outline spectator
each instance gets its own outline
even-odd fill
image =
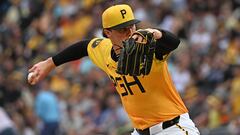
[[[6,113],[4,109],[0,107],[0,118],[1,122],[0,127],[0,135],[17,135],[14,127],[14,123],[12,121]]]
[[[59,105],[57,97],[49,88],[49,84],[45,81],[44,81],[41,86],[41,89],[37,95],[35,102],[35,108],[36,113],[39,118],[40,122],[41,122],[42,126],[40,130],[40,135],[57,135],[59,134],[58,130],[59,132],[60,113]]]

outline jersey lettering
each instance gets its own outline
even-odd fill
[[[124,19],[126,14],[126,10],[125,9],[121,9],[123,10],[120,10],[123,20]]]
[[[142,93],[145,93],[146,92],[143,87],[141,83],[137,77],[135,76],[133,76],[134,81],[130,82],[129,83],[124,75],[121,79],[121,77],[115,77],[114,79],[114,77],[110,75],[110,78],[113,82],[115,87],[117,87],[118,86],[118,82],[123,81],[123,83],[119,84],[120,87],[123,88],[124,92],[120,94],[122,95],[120,96],[126,96],[130,94],[130,95],[134,95],[134,94],[131,88],[132,86],[137,85]]]
[[[139,80],[136,76],[133,76],[133,77],[135,81],[131,82],[127,82],[127,80],[125,76],[123,76],[123,81],[124,79],[125,84],[130,92],[131,90],[130,86],[135,85],[137,84],[139,88],[142,93],[145,93],[145,91],[142,85]]]
[[[121,95],[123,96],[127,96],[128,95],[128,91],[124,84],[120,84],[120,88],[121,86],[124,90],[123,94],[122,92]],[[133,95],[133,94],[134,93],[130,94]]]

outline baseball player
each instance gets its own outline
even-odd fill
[[[175,36],[169,32],[161,29],[153,29],[149,28],[145,30],[152,34],[153,37],[156,41],[156,45],[154,57],[152,61],[151,72],[147,75],[143,76],[123,75],[116,72],[119,56],[123,47],[123,41],[127,40],[136,30],[136,24],[140,22],[140,21],[134,18],[133,12],[130,6],[125,4],[121,4],[119,5],[115,5],[108,8],[103,12],[102,16],[103,34],[106,38],[94,38],[90,40],[86,40],[80,41],[70,46],[54,56],[49,58],[34,65],[28,72],[32,74],[28,77],[28,82],[33,85],[37,83],[49,74],[48,73],[58,66],[65,63],[82,58],[82,57],[87,56],[101,69],[107,74],[114,84],[118,93],[119,93],[123,106],[127,113],[133,125],[134,129],[131,135],[199,135],[199,132],[190,118],[189,119],[188,111],[174,86],[168,70],[167,62],[167,58],[171,52],[178,47],[180,40]],[[145,40],[140,36],[135,34],[132,38],[139,42]]]

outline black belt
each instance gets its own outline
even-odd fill
[[[164,129],[165,129],[174,125],[178,123],[179,123],[180,116],[175,117],[174,119],[167,121],[163,122],[162,127]],[[149,128],[147,128],[143,130],[139,129],[136,129],[137,132],[141,135],[150,135],[150,131]]]

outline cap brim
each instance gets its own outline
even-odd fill
[[[140,22],[140,20],[134,19],[132,20],[131,20],[127,22],[114,26],[109,29],[116,29],[114,30],[118,29],[125,28],[131,25],[136,24]]]

